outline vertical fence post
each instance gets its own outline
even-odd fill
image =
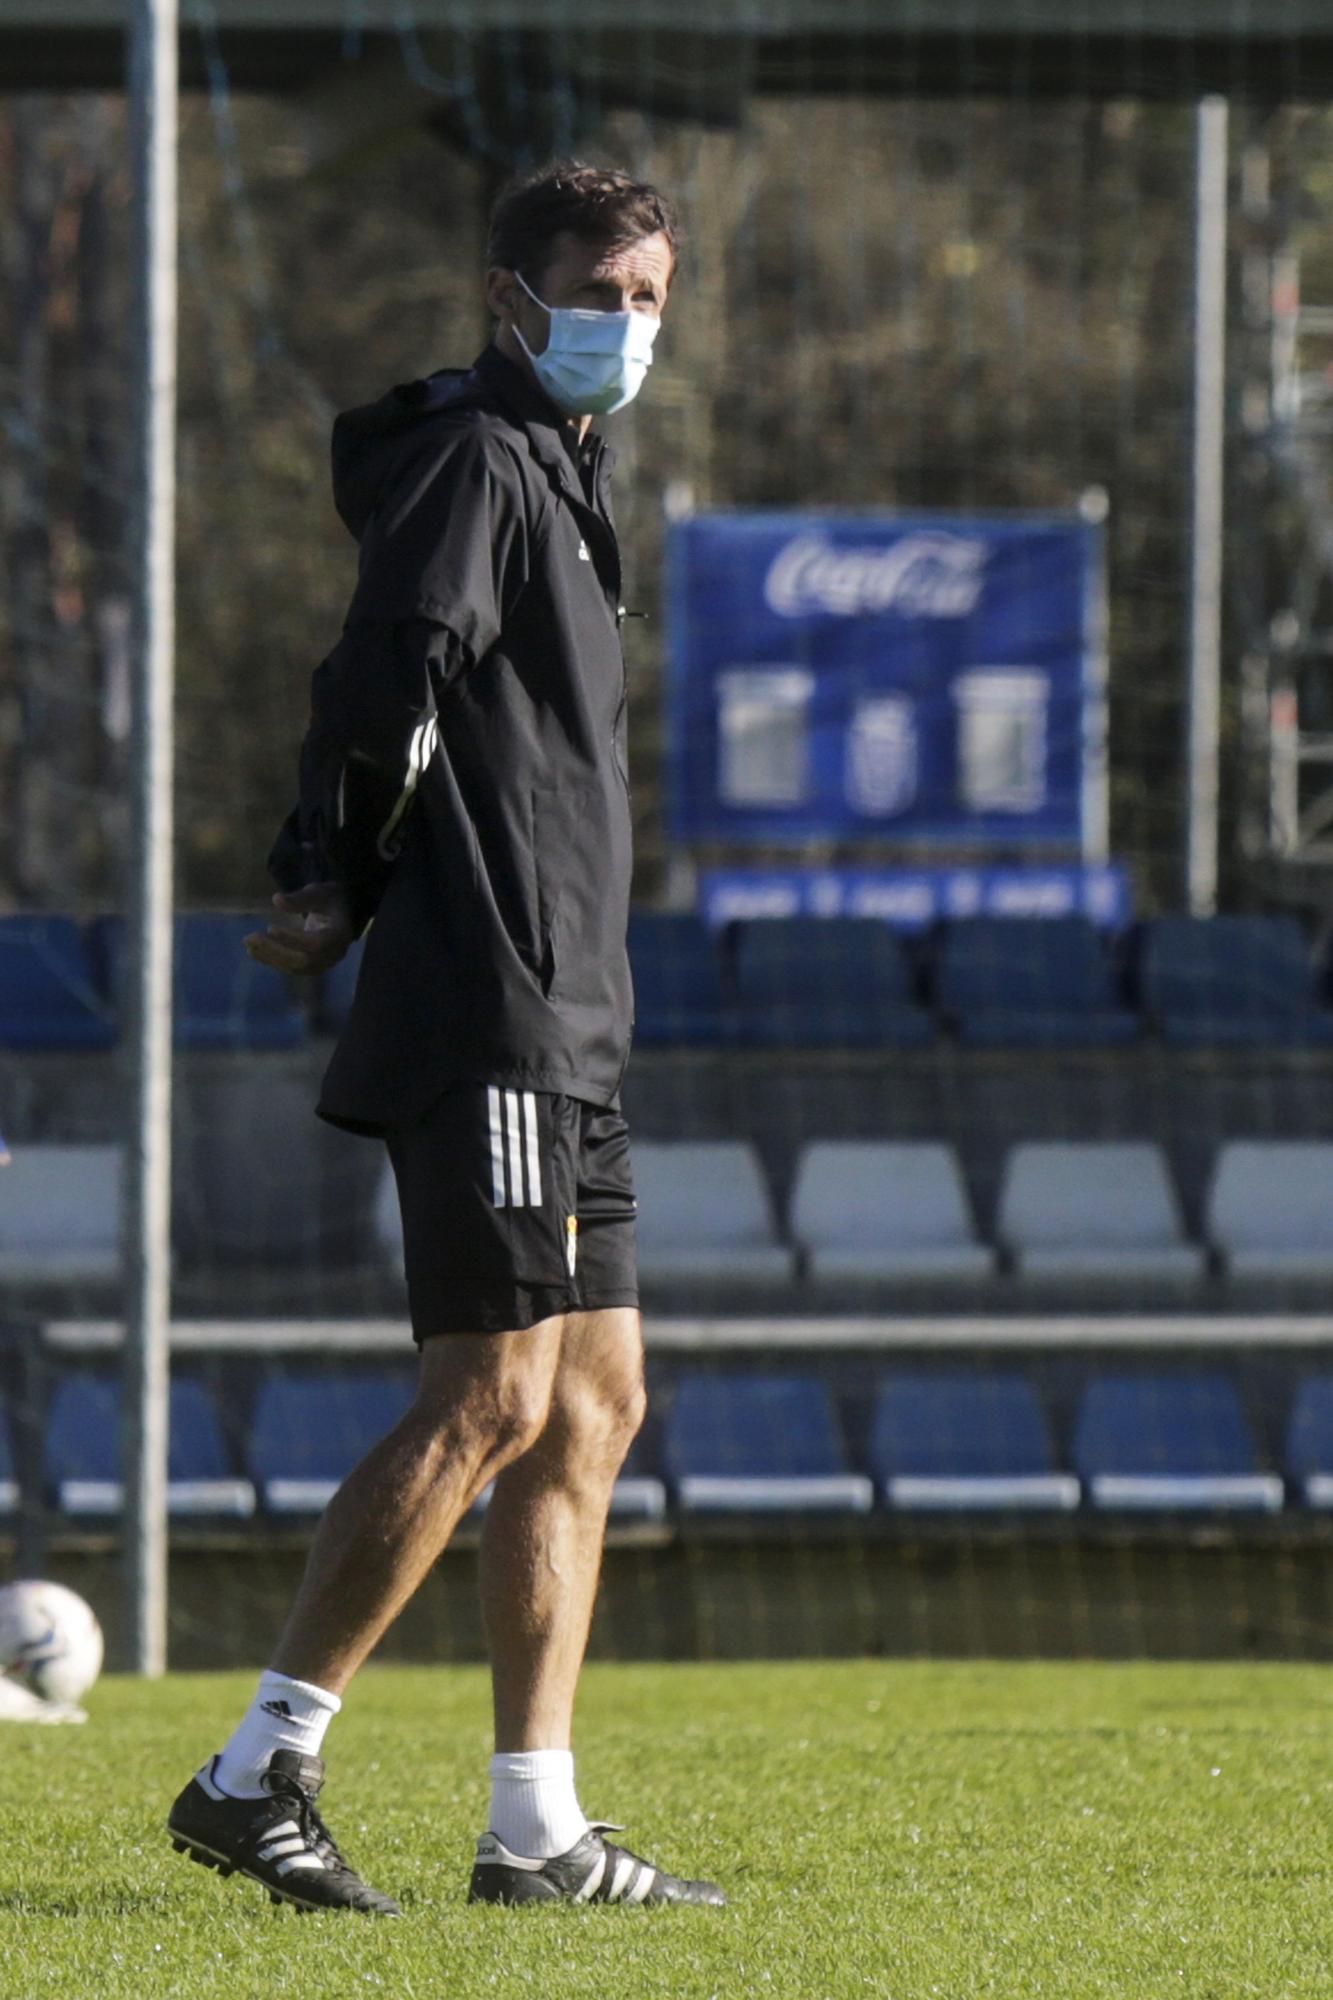
[[[166,1665],[166,1497],[170,1244],[171,1009],[172,949],[175,413],[176,409],[178,0],[130,0],[129,83],[135,218],[133,339],[135,459],[131,522],[134,635],[132,671],[131,843],[126,978],[131,1078],[125,1209],[126,1334],[123,1377],[126,1487],[126,1585],[131,1664],[141,1675],[160,1676]]]
[[[1196,119],[1193,461],[1190,578],[1186,889],[1190,913],[1205,917],[1215,912],[1217,895],[1222,589],[1226,407],[1226,287],[1229,106],[1225,97],[1208,97],[1198,105]]]

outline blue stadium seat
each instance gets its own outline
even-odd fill
[[[953,1148],[932,1141],[814,1141],[801,1155],[790,1201],[791,1233],[805,1251],[807,1277],[900,1286],[917,1282],[966,1286],[993,1275],[994,1250],[977,1242],[967,1189]]]
[[[175,966],[174,1029],[177,1047],[192,1049],[286,1049],[297,1045],[305,1038],[306,1024],[288,979],[250,959],[241,942],[247,934],[264,927],[265,920],[247,916],[194,913],[177,917],[175,931]]]
[[[1094,1290],[1132,1295],[1146,1286],[1188,1295],[1203,1277],[1207,1263],[1201,1246],[1186,1241],[1179,1201],[1166,1158],[1154,1142],[1088,1140],[1023,1142],[1013,1147],[1006,1159],[998,1204],[996,1234],[1010,1251],[1018,1280],[1035,1289],[1076,1285],[1086,1296]]]
[[[1140,952],[1139,979],[1142,1001],[1168,1044],[1180,1046],[1268,1046],[1333,1042],[1333,1013],[1317,1005],[1315,979],[1306,940],[1295,918],[1226,916],[1203,919],[1171,916],[1147,925]]]
[[[1280,1139],[1227,1141],[1219,1148],[1206,1200],[1206,1234],[1222,1258],[1228,1279],[1234,1283],[1253,1280],[1265,1286],[1299,1283],[1316,1287],[1324,1294],[1333,1282],[1333,1144],[1328,1140]]]
[[[1116,1046],[1136,1040],[1142,1030],[1139,1017],[1121,1005],[1109,956],[1100,935],[1086,918],[1076,916],[1059,919],[976,918],[949,924],[940,939],[936,963],[937,1003],[963,1043],[978,1046]]]
[[[119,1513],[124,1500],[120,1430],[120,1411],[116,1384],[104,1378],[79,1376],[62,1380],[55,1390],[46,1417],[43,1441],[43,1459],[46,1482],[61,1512],[73,1516],[101,1516]]]
[[[1309,1508],[1333,1509],[1333,1373],[1307,1376],[1297,1388],[1288,1416],[1284,1444],[1284,1468],[1301,1492]]]
[[[638,1143],[634,1156],[639,1276],[645,1283],[722,1284],[739,1281],[785,1292],[793,1276],[794,1252],[778,1240],[769,1187],[756,1151],[746,1140],[659,1141]]]
[[[1223,1376],[1159,1372],[1094,1379],[1085,1390],[1074,1426],[1073,1461],[1095,1508],[1118,1511],[1278,1511],[1283,1503],[1283,1482],[1277,1475],[1261,1471],[1253,1433],[1236,1391]]]
[[[1031,1383],[1022,1375],[967,1371],[890,1374],[877,1390],[872,1421],[869,1462],[886,1501],[897,1510],[983,1510],[1067,1511],[1079,1505],[1079,1482],[1073,1475],[1057,1471],[1048,1424]]]
[[[251,1422],[247,1463],[266,1510],[286,1516],[321,1512],[341,1482],[374,1443],[395,1426],[412,1401],[413,1389],[409,1376],[386,1371],[341,1374],[271,1375],[261,1385]]]
[[[118,1515],[124,1504],[119,1395],[115,1382],[101,1376],[85,1375],[67,1377],[57,1385],[47,1417],[44,1439],[44,1473],[61,1512],[75,1519]],[[248,1517],[254,1512],[255,1494],[250,1482],[236,1475],[212,1397],[202,1383],[182,1378],[170,1384],[167,1509],[172,1516]]]
[[[742,1515],[751,1513],[864,1514],[874,1504],[871,1480],[849,1470],[845,1444],[827,1388],[817,1377],[693,1374],[681,1377],[667,1418],[664,1450],[683,1515]]]
[[[759,1047],[802,1047],[923,1046],[934,1040],[933,1021],[914,997],[911,969],[899,939],[887,923],[877,919],[796,917],[748,922],[740,930],[737,952],[737,976],[740,1005],[738,1033],[743,1044]]]
[[[734,1016],[725,1001],[717,939],[697,915],[634,911],[630,918],[628,944],[635,996],[635,1039],[638,1047],[721,1045],[733,1038]]]
[[[187,913],[176,917],[174,938],[173,1034],[177,1048],[193,1050],[230,1050],[287,1049],[301,1044],[308,1027],[291,980],[251,959],[242,947],[245,935],[265,929],[267,918],[235,914]],[[108,988],[119,998],[124,991],[125,920],[108,916],[94,926],[108,973]]]
[[[110,1049],[116,1040],[115,1016],[97,974],[97,956],[82,925],[66,916],[13,916],[0,919],[0,1046],[13,1049],[69,1051]]]
[[[123,1155],[118,1145],[41,1145],[16,1145],[0,1183],[0,1286],[62,1292],[72,1289],[103,1293],[117,1286],[121,1275],[123,1222],[122,1209]]]
[[[18,1507],[19,1495],[9,1413],[4,1397],[0,1397],[0,1516],[13,1514]]]

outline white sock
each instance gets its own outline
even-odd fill
[[[339,1697],[320,1688],[269,1669],[261,1676],[253,1703],[220,1755],[214,1781],[228,1794],[238,1797],[263,1797],[262,1776],[275,1750],[288,1749],[318,1757],[327,1727],[342,1705]]]
[[[489,1828],[510,1851],[526,1858],[546,1860],[569,1851],[588,1829],[588,1821],[582,1811],[575,1792],[573,1752],[566,1750],[542,1750],[517,1753],[497,1753],[491,1760],[492,1801]]]

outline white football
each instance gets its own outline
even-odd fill
[[[93,1685],[102,1667],[104,1646],[100,1624],[90,1606],[68,1587],[48,1581],[26,1580],[0,1587],[0,1669],[42,1699],[59,1704],[76,1704]]]

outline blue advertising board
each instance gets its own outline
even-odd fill
[[[988,517],[730,513],[696,515],[673,523],[668,542],[670,820],[676,839],[800,844],[810,840],[936,842],[982,851],[1038,844],[1100,860],[1105,854],[1104,642],[1101,532],[1095,522],[1068,516]]]

